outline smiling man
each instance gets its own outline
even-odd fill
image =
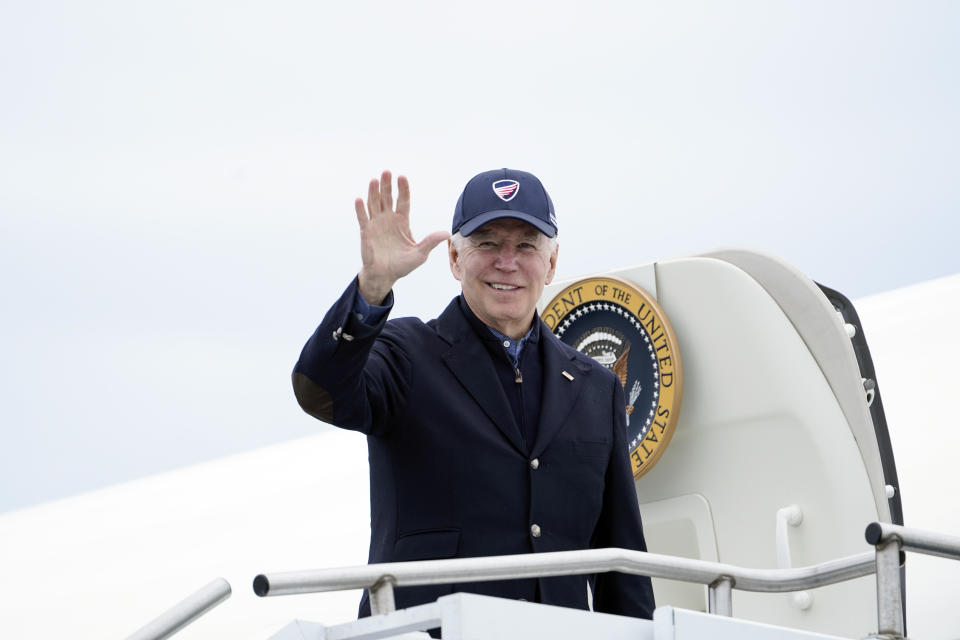
[[[529,224],[517,219],[505,218],[487,222],[465,239],[461,232],[451,238],[449,245],[451,272],[461,282],[463,297],[467,305],[484,324],[511,338],[520,339],[531,329],[532,313],[545,285],[551,281],[554,274],[558,250],[556,239],[547,237]]]
[[[536,302],[554,275],[558,256],[557,224],[552,201],[540,181],[527,172],[502,169],[482,173],[469,180],[455,208],[451,235],[438,231],[415,243],[409,231],[410,193],[408,181],[400,175],[395,208],[389,171],[370,182],[367,199],[354,203],[361,234],[362,268],[307,343],[293,372],[294,391],[302,408],[317,419],[368,435],[371,503],[370,563],[614,547],[646,551],[628,456],[622,388],[612,372],[557,340],[536,316]],[[425,603],[456,590],[586,609],[590,584],[596,611],[650,618],[654,607],[650,578],[616,573],[400,588],[395,593],[398,609]],[[438,318],[425,322],[415,318],[386,320],[393,303],[392,285],[424,262],[431,250],[447,238],[450,270],[463,289]],[[361,601],[361,616],[370,613],[366,592]]]

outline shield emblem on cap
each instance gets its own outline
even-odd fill
[[[504,201],[508,202],[514,198],[518,192],[519,188],[519,184],[516,180],[505,179],[492,182],[492,187],[497,196]]]

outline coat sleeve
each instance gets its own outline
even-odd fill
[[[306,343],[293,370],[292,379],[295,396],[305,412],[318,419],[336,426],[374,435],[382,435],[388,430],[391,416],[396,415],[405,402],[410,362],[400,336],[400,330],[387,323],[385,316],[374,325],[365,325],[355,311],[358,285],[356,277],[327,313],[314,333]],[[391,291],[384,304],[392,307],[393,295]]]
[[[602,510],[591,544],[593,548],[618,548],[647,551],[643,532],[635,486],[629,462],[626,434],[625,405],[623,391],[619,383],[615,381],[613,396],[613,448],[606,474]],[[651,619],[655,607],[652,586],[649,577],[616,572],[598,574],[594,585],[593,602],[595,611]]]

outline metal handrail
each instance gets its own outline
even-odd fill
[[[960,560],[960,537],[953,536],[886,523],[873,522],[866,527],[865,536],[868,543],[875,546],[877,581],[878,635],[901,638],[906,634],[903,616],[902,581],[901,573],[902,551],[907,550],[956,560]]]
[[[599,573],[613,571],[708,585],[710,612],[730,616],[730,589],[774,593],[814,588],[872,574],[875,570],[875,555],[869,552],[833,560],[812,566],[787,569],[750,569],[727,564],[616,548],[583,550],[456,559],[389,563],[258,575],[253,582],[254,592],[260,597],[365,588],[370,590],[372,601],[375,614],[392,611],[392,586],[408,586]]]
[[[866,528],[865,535],[867,542],[874,546],[894,540],[899,541],[900,549],[952,559],[960,560],[960,537],[886,523],[873,522]]]
[[[126,640],[161,640],[169,637],[230,597],[232,590],[228,582],[223,578],[217,578],[169,609],[151,622],[128,636]]]

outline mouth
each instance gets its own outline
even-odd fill
[[[494,283],[490,282],[486,284],[493,289],[499,291],[512,291],[520,289],[521,287],[515,285],[511,285],[502,283]]]

